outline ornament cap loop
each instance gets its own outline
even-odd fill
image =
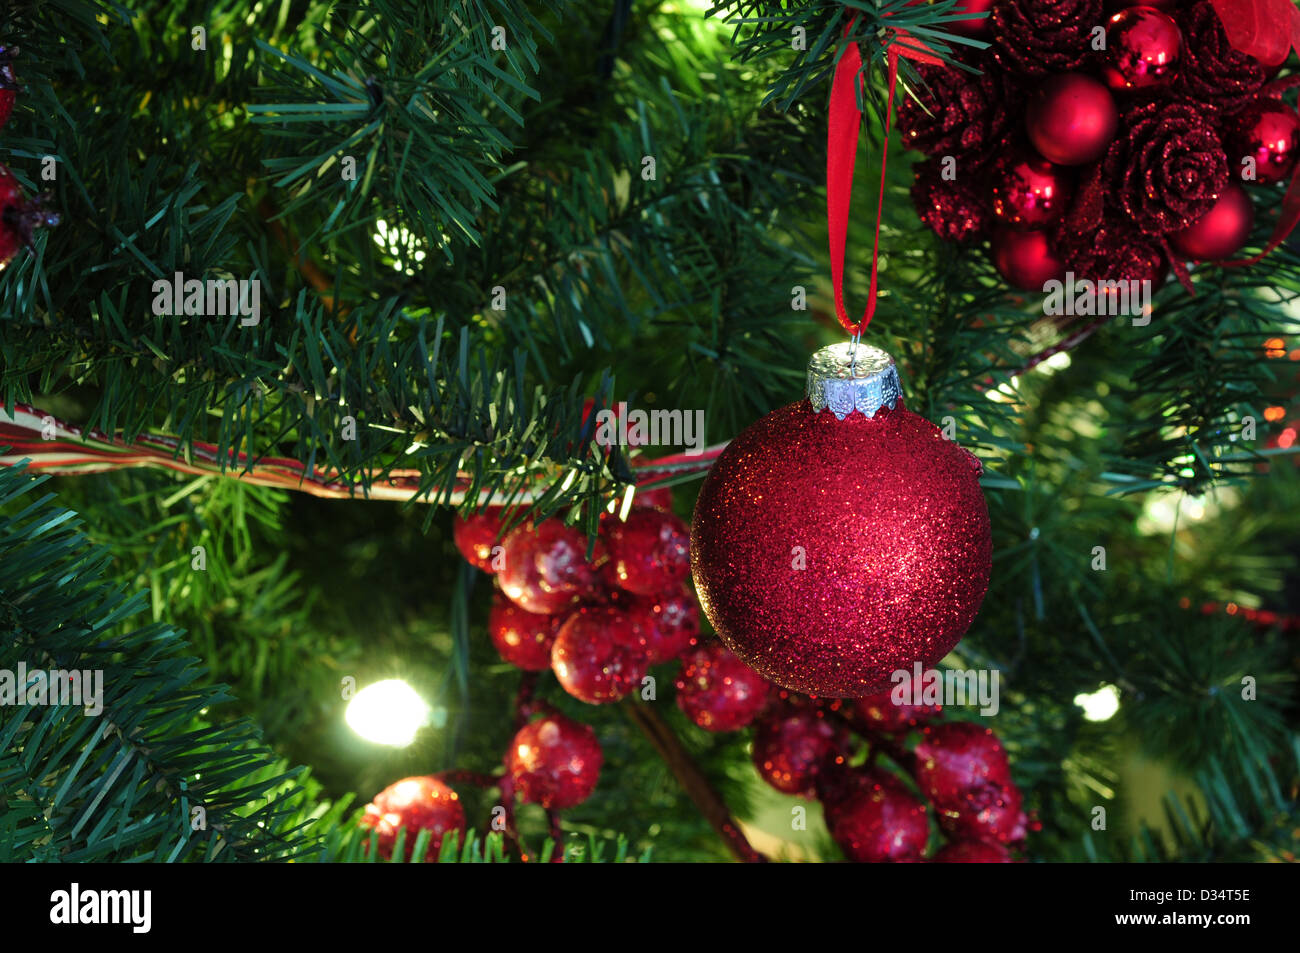
[[[828,408],[841,420],[856,409],[870,419],[882,407],[893,409],[902,396],[901,385],[894,359],[887,352],[875,347],[854,342],[830,345],[815,352],[808,364],[806,394],[816,413]]]

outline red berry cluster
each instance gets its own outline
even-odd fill
[[[686,577],[689,571],[687,526],[665,508],[643,504],[622,520],[604,520],[590,560],[584,534],[555,520],[523,524],[503,533],[504,512],[494,509],[454,523],[454,542],[468,561],[495,576],[497,586],[487,628],[500,657],[526,672],[552,668],[560,685],[572,696],[594,705],[616,701],[636,691],[651,664],[680,660],[675,702],[701,728],[722,733],[755,725],[753,760],[761,777],[782,793],[821,800],[830,832],[851,861],[923,861],[929,843],[932,814],[949,843],[930,858],[937,862],[1010,862],[1028,827],[1021,794],[1012,781],[1005,751],[990,730],[967,722],[933,724],[939,705],[894,705],[889,692],[852,701],[811,699],[773,686],[717,642],[698,644],[699,612]],[[540,704],[541,716],[519,729],[506,752],[503,796],[557,811],[579,804],[594,791],[603,757],[593,730]],[[911,775],[911,785],[881,765],[881,753]],[[869,753],[865,767],[850,767],[863,741]],[[919,735],[910,752],[903,742]]]
[[[940,713],[939,706],[893,704],[889,692],[853,701],[822,702],[785,695],[758,721],[753,758],[761,776],[781,792],[822,801],[828,830],[849,859],[856,862],[923,862],[930,837],[931,808],[948,843],[929,858],[935,862],[1011,862],[1029,827],[1021,793],[1012,781],[1006,752],[990,729],[970,722],[928,723]],[[868,757],[863,767],[852,767],[855,734],[866,741]],[[882,753],[903,770],[911,782],[881,766]],[[902,743],[914,731],[919,737],[910,751]]]
[[[603,522],[592,558],[588,560],[586,535],[556,519],[524,523],[502,535],[503,511],[490,509],[454,524],[454,542],[468,561],[495,576],[497,587],[488,625],[490,638],[504,660],[527,672],[552,668],[561,686],[572,696],[594,705],[618,701],[640,688],[650,666],[675,659],[694,647],[699,628],[699,610],[686,578],[689,573],[689,528],[667,509],[640,504],[623,521],[611,517]]]
[[[972,12],[990,10],[988,19],[959,23],[992,42],[988,50],[964,54],[965,65],[977,71],[923,65],[924,86],[898,107],[903,140],[929,157],[917,165],[913,195],[919,216],[941,237],[959,241],[989,236],[993,263],[1010,285],[1035,291],[1070,272],[1080,280],[1162,281],[1170,266],[1186,281],[1185,263],[1232,258],[1247,241],[1254,221],[1254,205],[1241,183],[1270,185],[1290,178],[1300,157],[1300,115],[1280,98],[1288,82],[1271,83],[1263,65],[1229,45],[1219,16],[1210,0],[1182,0],[1144,4],[1095,0],[993,0],[971,6]],[[1094,31],[1105,29],[1104,49]]]
[[[30,246],[34,229],[41,226],[51,226],[58,224],[58,215],[44,208],[49,196],[41,196],[28,200],[13,174],[4,166],[0,164],[0,272],[4,269],[22,245]],[[13,68],[13,60],[17,50],[0,46],[0,129],[6,124],[12,112],[19,88]]]

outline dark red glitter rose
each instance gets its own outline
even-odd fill
[[[958,175],[978,169],[997,153],[1015,118],[1020,119],[1023,94],[1015,89],[1007,76],[985,57],[970,64],[983,72],[976,74],[953,67],[919,65],[918,71],[925,84],[915,87],[916,98],[904,97],[898,108],[898,119],[903,143],[932,157],[950,155],[966,160]]]
[[[1092,57],[1091,30],[1104,22],[1102,0],[996,0],[992,12],[993,48],[996,59],[1007,70],[1036,76],[1073,70]]]
[[[1151,281],[1153,290],[1167,272],[1166,255],[1158,240],[1154,240],[1135,231],[1126,219],[1106,219],[1098,230],[1085,234],[1070,234],[1066,228],[1058,231],[1056,245],[1068,271],[1072,272],[1077,280],[1126,282],[1131,281]]]
[[[1103,180],[1119,209],[1130,218],[1133,226],[1151,236],[1181,229],[1207,212],[1229,181],[1227,158],[1215,128],[1201,110],[1185,103],[1147,103],[1130,111],[1124,118],[1123,127],[1104,158]]]
[[[942,160],[934,159],[918,163],[914,168],[916,179],[911,191],[912,197],[919,216],[937,235],[947,240],[961,242],[978,236],[985,231],[990,219],[988,204],[979,190],[975,187],[971,175],[957,175],[955,179],[945,181],[941,176]]]
[[[1264,70],[1254,58],[1237,50],[1229,43],[1218,14],[1209,0],[1201,0],[1176,11],[1175,16],[1182,32],[1184,44],[1183,62],[1173,88],[1176,95],[1197,105],[1198,109],[1230,114],[1245,106],[1266,81]]]

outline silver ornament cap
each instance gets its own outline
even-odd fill
[[[815,413],[828,408],[841,420],[856,410],[871,418],[882,407],[893,409],[902,396],[901,385],[894,359],[887,352],[872,346],[845,342],[824,347],[813,354],[808,364],[806,394]]]

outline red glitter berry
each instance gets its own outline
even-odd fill
[[[675,590],[690,571],[689,552],[689,528],[672,513],[656,509],[632,509],[626,521],[611,520],[602,527],[602,534],[607,546],[617,584],[627,591],[642,595],[651,595]]]
[[[588,798],[596,786],[603,760],[602,751],[594,732],[590,727],[558,714],[548,714],[522,727],[511,741],[505,760],[506,770],[522,802],[538,804],[547,809],[563,809],[579,804]]]
[[[821,774],[836,763],[848,741],[847,731],[812,708],[789,709],[759,721],[753,744],[753,760],[760,776],[769,784],[783,793],[809,798],[815,796],[817,783]]]
[[[552,667],[561,686],[572,696],[593,705],[617,701],[637,689],[646,674],[647,662],[642,646],[640,628],[629,613],[613,607],[595,606],[581,608],[570,616],[560,629],[552,650]]]
[[[542,614],[558,614],[597,590],[596,571],[586,558],[587,539],[578,529],[565,526],[557,520],[547,520],[535,526],[529,522],[513,530],[503,540],[502,567],[498,575],[502,591],[514,602],[527,611]]]
[[[964,793],[974,788],[986,785],[1004,787],[1012,785],[1009,763],[1005,750],[990,728],[971,722],[952,722],[925,727],[915,750],[917,784],[930,800],[943,806],[959,803]]]
[[[895,704],[892,690],[851,701],[852,711],[874,731],[886,734],[893,734],[913,728],[930,720],[942,711],[942,705],[908,704]]]
[[[903,784],[891,775],[880,771],[862,771],[854,774],[837,794],[825,804],[825,816],[830,833],[850,860],[868,863],[921,861],[929,836],[929,826],[925,806],[910,793]]]
[[[504,551],[499,538],[503,520],[504,508],[491,507],[465,518],[456,515],[452,522],[454,543],[461,554],[470,564],[486,572],[495,572],[493,555],[502,556]],[[502,565],[502,560],[496,560],[496,565]]]
[[[551,667],[552,648],[563,621],[563,616],[531,613],[519,607],[500,593],[495,593],[488,621],[489,636],[503,660],[525,671],[542,671]]]
[[[1028,820],[1022,810],[1022,795],[1013,783],[1007,754],[991,729],[968,721],[926,726],[915,749],[915,774],[918,785],[935,806],[941,825],[948,831],[965,839],[993,840],[1004,843],[1023,840]]]
[[[682,586],[678,591],[654,596],[629,596],[629,610],[642,626],[641,642],[649,664],[654,665],[674,659],[690,649],[696,644],[699,631],[699,609],[693,593],[688,586]]]
[[[676,682],[678,707],[699,727],[716,732],[734,731],[749,724],[766,705],[768,693],[768,682],[746,666],[721,644],[715,642],[699,647],[685,656]]]
[[[456,792],[433,776],[421,776],[402,779],[381,791],[366,808],[359,824],[364,828],[372,828],[378,832],[378,853],[385,859],[391,858],[398,830],[405,827],[405,859],[411,859],[419,832],[427,828],[431,835],[423,860],[436,862],[444,837],[456,830],[463,836],[466,829],[466,819],[463,807]]]

